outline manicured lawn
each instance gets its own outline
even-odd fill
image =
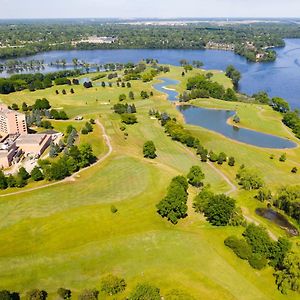
[[[209,225],[202,216],[193,212],[192,200],[197,190],[189,189],[189,216],[175,226],[164,220],[157,214],[155,205],[163,198],[172,177],[181,174],[186,174],[192,165],[200,165],[206,176],[205,183],[210,183],[215,193],[227,192],[231,188],[221,176],[207,164],[201,163],[193,151],[170,139],[164,132],[158,121],[150,118],[147,112],[152,108],[167,112],[181,120],[182,118],[174,106],[166,101],[165,97],[155,92],[150,100],[142,100],[138,97],[134,102],[137,108],[138,124],[126,125],[125,131],[120,130],[121,125],[120,116],[113,113],[110,106],[118,102],[118,94],[131,90],[126,88],[93,88],[88,90],[81,87],[75,87],[75,95],[55,96],[55,87],[44,91],[15,93],[0,98],[10,103],[27,99],[31,103],[38,97],[47,97],[54,107],[64,107],[70,116],[84,115],[84,121],[53,122],[54,128],[63,131],[68,124],[73,124],[79,131],[89,118],[99,119],[104,126],[113,146],[113,154],[103,162],[83,172],[73,181],[42,189],[0,199],[0,289],[10,289],[24,293],[33,287],[47,290],[51,299],[56,299],[55,291],[60,287],[71,288],[75,299],[80,291],[86,288],[99,288],[100,278],[110,272],[126,278],[128,285],[125,293],[115,298],[101,295],[101,299],[123,299],[137,282],[147,281],[160,286],[163,295],[170,289],[179,288],[187,291],[198,299],[297,299],[296,295],[283,296],[276,289],[271,267],[258,272],[237,257],[222,243],[227,236],[244,232],[242,227],[215,228]],[[299,184],[299,175],[291,175],[290,170],[300,158],[299,148],[286,151],[289,160],[281,164],[277,159],[283,151],[262,149],[234,142],[219,135],[194,126],[185,126],[194,133],[207,148],[218,152],[223,151],[236,158],[237,166],[233,167],[215,165],[234,183],[237,169],[242,163],[258,171],[272,189],[284,184]],[[250,110],[255,122],[247,114],[248,107],[241,105],[241,118],[245,126],[261,128],[264,132],[271,132],[276,125],[280,135],[286,134],[274,112],[266,110],[264,115],[269,117],[265,126],[257,107]],[[107,149],[102,139],[100,130],[95,124],[93,133],[80,137],[79,142],[90,142],[97,154],[102,155]],[[254,210],[259,204],[250,192],[238,191],[233,195],[250,216],[254,216]],[[142,146],[147,139],[155,142],[158,157],[154,160],[143,159]],[[142,89],[150,91],[152,83],[133,82],[132,90],[138,95]],[[180,79],[182,69],[173,67],[165,77]],[[277,235],[284,234],[282,230],[258,218],[264,224]],[[221,73],[215,72],[215,78],[228,84],[228,79]],[[119,210],[115,215],[111,211],[112,203]],[[275,153],[276,159],[270,160],[270,153]],[[188,76],[201,71],[193,70]],[[226,108],[227,103],[219,102]],[[204,105],[212,105],[208,100]]]

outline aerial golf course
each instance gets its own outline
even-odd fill
[[[188,216],[174,225],[157,214],[156,204],[164,197],[171,179],[178,175],[186,175],[192,166],[199,165],[205,174],[204,184],[209,184],[214,193],[224,193],[235,199],[247,220],[265,226],[272,237],[286,236],[285,230],[256,214],[254,209],[267,206],[254,198],[256,191],[242,191],[235,178],[241,164],[256,170],[270,189],[275,190],[281,186],[300,184],[299,175],[291,172],[292,167],[300,168],[300,143],[289,128],[282,124],[280,114],[267,105],[211,99],[197,99],[189,102],[193,105],[206,108],[235,110],[241,119],[237,126],[275,135],[296,142],[296,147],[289,149],[270,149],[257,147],[232,140],[220,134],[198,126],[187,125],[182,115],[163,93],[159,92],[152,87],[163,77],[178,80],[179,85],[167,87],[182,93],[189,77],[206,72],[196,68],[182,76],[182,68],[171,66],[168,74],[161,74],[148,83],[132,79],[131,87],[103,86],[94,84],[108,79],[104,78],[94,82],[93,88],[85,89],[82,84],[73,86],[74,94],[69,93],[70,86],[57,86],[32,92],[27,90],[0,96],[1,101],[8,104],[25,102],[31,104],[38,98],[48,98],[53,108],[63,108],[71,119],[67,121],[53,121],[52,124],[57,131],[64,131],[69,123],[80,131],[86,120],[93,118],[97,121],[91,134],[79,136],[79,142],[89,142],[100,161],[67,180],[54,185],[45,186],[47,182],[31,183],[23,189],[9,189],[0,192],[0,287],[26,293],[28,289],[38,288],[47,290],[51,299],[55,299],[58,287],[70,288],[74,297],[84,288],[97,288],[102,277],[111,273],[126,279],[126,291],[118,296],[105,296],[100,294],[100,299],[124,299],[138,282],[149,282],[161,288],[162,295],[175,288],[186,291],[197,299],[287,299],[277,290],[273,275],[274,269],[268,266],[261,270],[255,270],[247,262],[240,259],[223,243],[229,235],[241,235],[244,230],[242,226],[214,227],[207,222],[203,215],[195,212],[192,203],[200,189],[189,187]],[[150,117],[148,112],[153,109],[167,113],[185,126],[206,148],[218,153],[222,151],[236,159],[235,167],[200,161],[194,150],[170,138],[156,118]],[[132,90],[136,99],[122,101],[130,104],[135,103],[137,123],[132,125],[122,125],[120,116],[112,110],[113,105],[119,103],[119,94],[127,94]],[[157,159],[150,160],[143,157],[143,143],[152,140],[157,148]],[[227,88],[232,86],[232,81],[219,71],[213,71],[212,79]],[[291,237],[293,251],[300,253],[300,237]],[[149,99],[140,99],[141,91],[154,92]],[[278,159],[284,152],[287,158],[283,163]],[[290,293],[288,299],[297,299],[299,295]],[[83,121],[73,120],[78,115],[83,116]],[[66,95],[54,91],[66,89]],[[112,214],[112,205],[118,210]],[[296,226],[295,221],[289,218],[290,222]]]

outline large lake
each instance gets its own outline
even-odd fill
[[[197,60],[203,61],[206,69],[214,69],[225,70],[228,65],[232,64],[241,71],[243,76],[240,85],[240,91],[248,94],[252,94],[258,91],[263,90],[267,91],[271,96],[279,96],[288,100],[292,107],[296,107],[300,108],[300,39],[286,39],[286,47],[277,49],[278,57],[275,62],[267,63],[250,63],[244,58],[229,51],[215,50],[157,50],[139,49],[117,50],[92,50],[70,51],[54,51],[43,53],[27,57],[19,58],[27,61],[32,59],[43,60],[47,63],[54,62],[58,59],[65,59],[70,63],[74,57],[90,63],[98,63],[102,64],[112,62],[117,62],[124,63],[130,61],[137,62],[145,58],[153,58],[158,59],[160,63],[178,65],[180,59]],[[52,71],[57,69],[49,66],[44,70],[45,72]],[[6,76],[3,72],[0,76]]]

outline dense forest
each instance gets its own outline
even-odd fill
[[[11,58],[35,54],[42,51],[55,50],[82,49],[116,49],[120,48],[181,49],[202,49],[207,48],[232,50],[252,61],[266,61],[276,59],[276,54],[270,48],[284,45],[283,38],[294,37],[300,37],[299,25],[290,23],[270,23],[232,24],[188,23],[184,26],[180,25],[151,25],[118,23],[88,22],[62,21],[12,22],[7,21],[0,24],[0,58]],[[111,42],[101,43],[86,40],[92,36],[112,38]]]

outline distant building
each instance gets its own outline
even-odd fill
[[[27,133],[27,129],[26,120],[25,114],[20,113],[13,110],[8,109],[8,106],[4,104],[0,104],[0,133],[3,137],[4,136],[8,134],[25,134]]]

